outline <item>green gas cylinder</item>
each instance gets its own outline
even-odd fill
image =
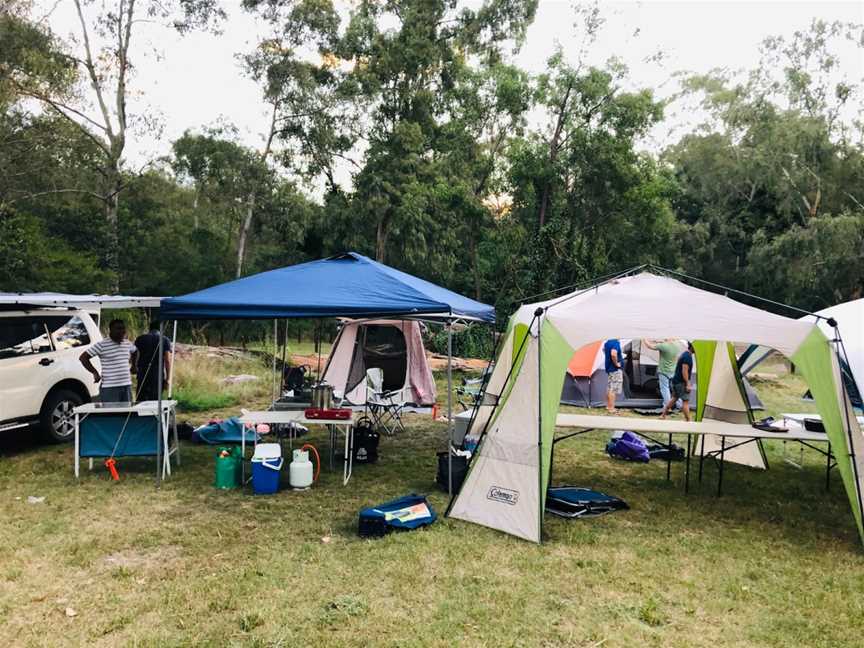
[[[236,488],[240,485],[241,477],[241,456],[239,448],[217,447],[215,473],[215,487],[221,489],[231,489]]]

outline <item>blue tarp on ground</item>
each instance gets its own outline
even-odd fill
[[[217,423],[211,423],[195,429],[193,433],[193,440],[197,440],[201,442],[213,445],[225,443],[241,443],[243,434],[245,429],[246,443],[254,443],[258,438],[254,430],[246,428],[235,416]]]
[[[160,315],[163,320],[180,319],[253,319],[344,317],[415,316],[468,318],[490,323],[495,321],[494,307],[476,301],[353,252],[333,257],[260,273],[182,296],[162,299]]]

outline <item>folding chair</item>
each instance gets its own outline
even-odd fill
[[[461,386],[455,387],[455,392],[457,396],[457,403],[462,407],[463,411],[473,410],[478,401],[482,401],[486,385],[494,367],[494,362],[483,371],[479,378],[463,378]]]
[[[404,390],[384,391],[383,386],[383,370],[379,368],[367,369],[366,376],[367,395],[366,405],[374,426],[380,429],[390,437],[398,431],[405,431],[401,418],[402,412],[406,405],[404,398]]]

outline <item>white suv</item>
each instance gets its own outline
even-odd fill
[[[47,440],[55,443],[72,440],[74,433],[74,421],[72,411],[75,407],[96,397],[99,389],[91,374],[80,363],[79,357],[86,348],[102,339],[98,326],[88,312],[72,309],[39,308],[26,310],[0,311],[0,431],[21,427],[36,423]]]

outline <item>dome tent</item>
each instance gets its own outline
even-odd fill
[[[497,529],[537,543],[541,541],[544,505],[551,474],[551,455],[559,401],[567,363],[576,350],[591,342],[611,337],[649,339],[669,337],[711,342],[727,341],[756,343],[774,348],[790,358],[810,385],[831,444],[837,449],[836,459],[860,534],[863,540],[861,494],[864,469],[864,441],[840,376],[839,365],[833,346],[815,324],[776,315],[717,294],[696,288],[670,277],[647,272],[614,278],[565,296],[520,307],[511,318],[486,394],[489,406],[479,408],[474,430],[482,430],[480,442],[460,491],[451,502],[447,515]],[[697,346],[697,365],[703,366],[703,380],[712,380],[705,368],[712,362],[702,356]]]
[[[641,340],[621,340],[622,351],[625,359],[623,392],[616,397],[616,408],[659,409],[664,405],[659,391],[658,372],[659,353],[643,344]],[[597,408],[606,406],[606,391],[608,380],[605,368],[602,340],[590,343],[575,352],[568,365],[561,396],[561,403],[565,405]],[[754,410],[764,409],[764,405],[750,383],[744,377],[743,384],[750,408]],[[686,347],[686,340],[676,342],[682,352]]]
[[[420,322],[411,320],[348,320],[344,324],[333,345],[323,375],[323,380],[334,387],[334,394],[353,406],[366,404],[366,375],[368,369],[377,368],[382,369],[384,389],[389,392],[402,392],[397,401],[419,406],[430,406],[436,402],[436,390],[431,370],[428,364],[422,339]]]
[[[844,353],[840,359],[841,367],[849,391],[857,408],[864,408],[862,400],[864,396],[864,298],[862,298],[833,306],[816,312],[821,318],[817,323],[830,340],[836,333],[829,323],[829,318],[834,320],[843,341]]]

